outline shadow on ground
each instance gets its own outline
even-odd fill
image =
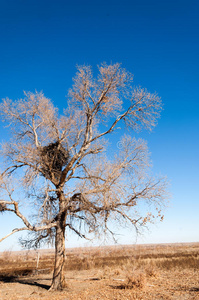
[[[47,290],[50,288],[50,285],[42,284],[35,281],[35,279],[32,280],[28,279],[22,279],[17,276],[9,275],[11,276],[7,275],[0,275],[0,281],[4,282],[5,283],[13,282],[20,283],[26,285],[37,286]],[[44,280],[43,278],[42,280]],[[48,278],[47,280],[49,280]]]
[[[126,286],[123,284],[119,284],[121,285],[108,285],[113,289],[126,289]]]

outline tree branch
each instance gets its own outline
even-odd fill
[[[0,243],[1,242],[13,234],[20,231],[27,230],[28,230],[27,227],[22,227],[24,228],[19,228],[13,229],[11,233],[7,234],[7,235],[0,239]]]

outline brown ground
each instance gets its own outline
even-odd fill
[[[89,249],[72,249],[67,251],[67,255],[65,276],[68,286],[63,292],[49,292],[52,276],[52,264],[53,252],[40,252],[39,261],[37,252],[22,252],[18,253],[4,252],[0,255],[0,299],[3,300],[51,299],[55,300],[101,299],[148,299],[146,300],[173,299],[185,300],[190,299],[199,299],[199,244],[184,244],[178,245],[132,246],[99,248]]]

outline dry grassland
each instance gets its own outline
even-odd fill
[[[68,287],[64,290],[60,292],[48,292],[51,283],[54,257],[53,251],[49,250],[12,252],[6,251],[0,253],[0,300],[15,300],[40,299],[47,300],[51,299],[55,300],[102,299],[144,299],[148,300],[171,299],[187,300],[188,299],[199,299],[199,243],[192,243],[188,244],[141,245],[131,246],[120,246],[93,248],[87,248],[67,249],[66,254],[65,275]]]

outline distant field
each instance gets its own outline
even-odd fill
[[[51,282],[54,259],[54,250],[25,251],[17,252],[5,251],[0,254],[0,300],[11,299],[79,299],[191,299],[199,299],[199,243],[191,243],[187,244],[170,244],[148,245],[117,246],[67,249],[66,253],[65,276],[68,284],[68,288],[61,292],[47,292]]]

